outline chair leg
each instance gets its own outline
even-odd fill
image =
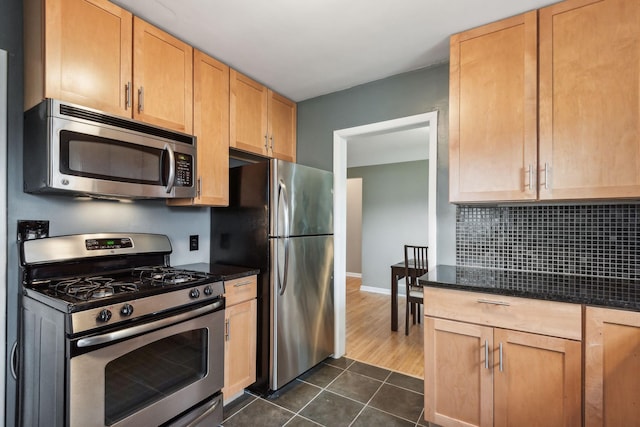
[[[405,313],[405,335],[408,336],[409,322],[409,317],[410,305],[411,303],[407,300],[406,304]]]

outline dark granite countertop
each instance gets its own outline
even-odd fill
[[[227,281],[253,275],[259,274],[259,269],[256,268],[239,266],[222,264],[196,263],[192,264],[174,266],[172,267],[210,273],[216,276],[216,280],[220,280]]]
[[[589,277],[583,276],[528,272],[442,265],[438,265],[419,279],[420,283],[425,286],[498,294],[503,295],[591,305],[640,311],[640,281],[616,278]]]

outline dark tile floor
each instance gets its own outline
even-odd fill
[[[263,398],[247,393],[225,406],[223,427],[245,426],[259,427],[284,426],[364,426],[368,427],[381,426],[430,426],[423,419],[423,380],[344,358],[335,360],[329,358],[268,398]]]

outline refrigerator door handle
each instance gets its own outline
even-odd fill
[[[279,294],[283,295],[286,289],[288,273],[289,253],[289,226],[290,228],[289,219],[289,199],[286,185],[282,179],[280,179],[278,185],[278,208],[277,212],[279,213],[280,204],[282,200],[282,203],[284,218],[283,217],[285,231],[284,229],[284,270],[283,279],[280,279],[280,271],[278,267]],[[279,230],[276,228],[276,234],[280,236]],[[276,221],[276,227],[279,227],[279,221]]]
[[[283,295],[285,291],[287,283],[288,275],[289,253],[289,243],[290,239],[289,237],[285,237],[284,246],[285,253],[284,270],[284,279],[281,287],[280,294],[281,295]]]

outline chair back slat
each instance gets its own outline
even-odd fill
[[[419,286],[417,279],[421,276],[428,272],[428,263],[427,258],[428,246],[422,246],[404,245],[405,265],[405,280],[408,286]]]

